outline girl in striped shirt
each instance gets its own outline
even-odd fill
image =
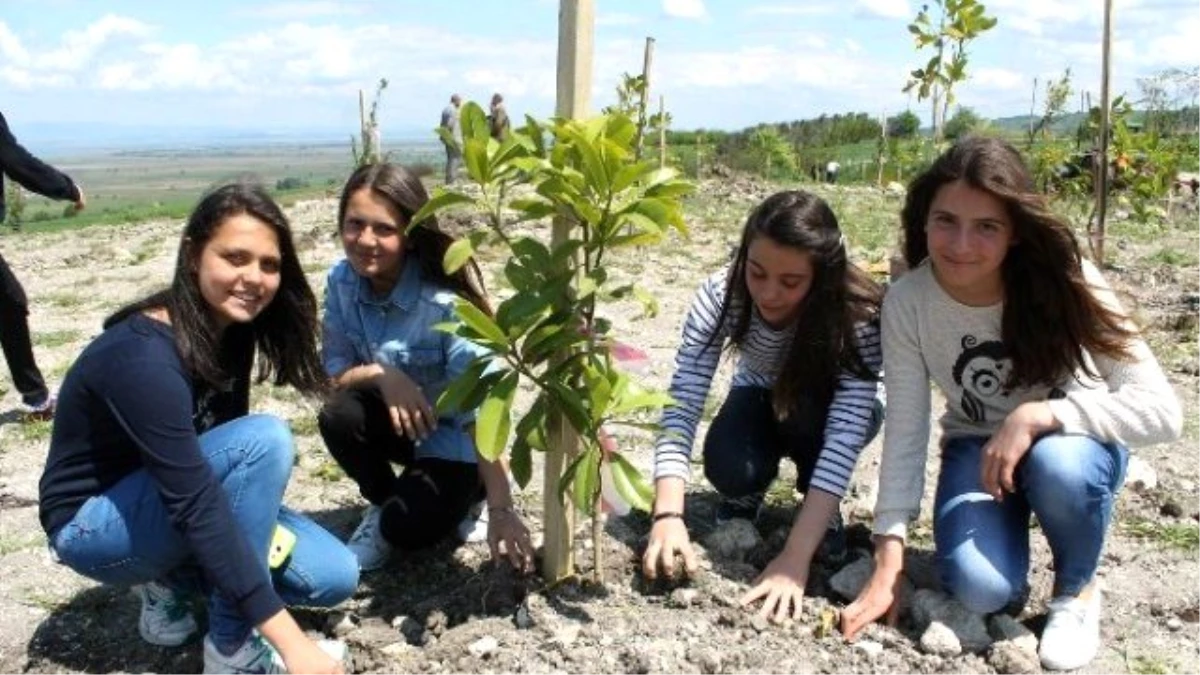
[[[742,599],[743,606],[762,600],[759,614],[779,620],[798,616],[811,562],[823,538],[844,540],[838,508],[859,454],[879,428],[883,410],[878,398],[881,355],[877,317],[883,291],[868,275],[848,261],[846,241],[829,206],[820,198],[802,191],[784,191],[769,197],[749,215],[733,264],[711,275],[700,287],[685,321],[670,392],[676,403],[664,412],[654,463],[655,501],[653,524],[642,567],[646,577],[674,576],[676,554],[683,557],[684,572],[690,575],[698,568],[683,518],[685,481],[689,478],[691,448],[722,349],[729,349],[737,360],[731,387],[705,438],[703,454],[705,476],[723,498],[715,514],[719,522],[738,517],[754,520],[785,456],[797,465],[797,490],[806,494],[783,551],[771,562]]]

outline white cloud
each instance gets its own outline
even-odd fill
[[[969,81],[972,85],[977,84],[984,87],[1001,90],[1017,90],[1026,88],[1033,79],[1022,74],[1005,68],[984,67],[972,72],[968,71]]]
[[[662,4],[663,12],[670,17],[688,19],[704,19],[709,17],[705,6],[703,0],[663,0]]]
[[[859,8],[867,13],[886,18],[907,18],[913,16],[909,8],[907,0],[857,0],[857,4]]]
[[[78,71],[86,67],[107,44],[120,38],[142,38],[152,33],[153,29],[148,25],[135,19],[111,15],[107,15],[80,31],[69,31],[65,33],[58,48],[39,55],[31,65],[47,70]]]
[[[288,2],[272,3],[244,8],[236,11],[235,15],[272,19],[298,20],[326,16],[341,16],[362,14],[365,10],[362,6],[349,3],[326,1],[313,1],[311,2]]]
[[[19,37],[10,29],[6,23],[0,20],[0,54],[8,61],[16,63],[28,63],[29,59],[28,53],[23,46]]]

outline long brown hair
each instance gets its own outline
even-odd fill
[[[745,224],[739,246],[728,274],[725,296],[717,326],[729,325],[728,348],[741,347],[748,331],[753,305],[746,282],[746,268],[749,245],[758,237],[767,237],[775,243],[807,252],[811,258],[814,275],[809,291],[802,301],[795,335],[785,356],[773,390],[773,406],[778,417],[786,418],[796,404],[802,390],[811,393],[820,404],[827,405],[832,399],[839,373],[844,370],[864,379],[878,379],[862,360],[853,340],[856,323],[877,320],[883,290],[871,277],[848,261],[846,242],[833,211],[821,198],[803,191],[783,191],[770,196],[752,211]],[[717,331],[709,342],[710,348],[716,339]]]
[[[1137,333],[1127,325],[1127,317],[1101,303],[1092,292],[1083,274],[1081,249],[1068,223],[1052,212],[1045,196],[1036,190],[1031,174],[1018,151],[1006,141],[974,135],[959,141],[937,159],[931,167],[912,181],[902,213],[905,260],[912,269],[929,256],[925,229],[931,205],[940,187],[960,180],[1001,200],[1013,225],[1014,245],[1008,250],[1001,267],[1004,296],[1001,337],[1013,365],[1008,387],[1053,386],[1069,373],[1079,370],[1096,377],[1085,356],[1085,351],[1117,359],[1130,359],[1130,343]]]
[[[445,252],[456,240],[441,230],[435,217],[431,216],[405,234],[405,245],[410,248],[405,257],[406,262],[415,254],[425,278],[449,289],[466,299],[490,316],[492,311],[487,299],[480,269],[473,258],[452,275],[446,274],[442,264]],[[350,198],[361,189],[369,189],[395,206],[403,218],[402,227],[407,227],[413,217],[430,199],[419,178],[402,166],[394,163],[364,164],[353,172],[344,186],[339,203],[337,219],[339,231],[343,227],[346,209]]]
[[[293,241],[289,220],[263,187],[244,181],[218,187],[205,194],[189,216],[180,240],[174,276],[170,287],[122,308],[103,322],[106,329],[132,314],[165,307],[172,323],[175,344],[181,359],[191,373],[214,387],[225,390],[246,373],[234,372],[240,364],[252,364],[256,346],[260,355],[257,382],[272,379],[276,385],[288,384],[309,395],[323,392],[326,380],[318,352],[318,304],[304,274]],[[250,215],[270,227],[276,235],[280,251],[280,285],[272,301],[247,325],[232,325],[221,334],[199,287],[196,262],[218,228],[229,218],[242,214]]]

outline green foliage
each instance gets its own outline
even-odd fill
[[[15,181],[9,180],[5,186],[5,201],[6,207],[5,222],[13,231],[17,231],[21,230],[25,219],[24,218],[26,203],[26,199],[23,188]]]
[[[944,125],[944,138],[951,140],[955,140],[972,132],[982,128],[987,124],[971,107],[959,106],[953,116]]]
[[[1200,548],[1200,531],[1194,523],[1170,523],[1141,518],[1137,518],[1122,524],[1122,530],[1126,535],[1156,544],[1161,547],[1175,549],[1186,552],[1193,552]]]
[[[906,111],[887,119],[887,136],[890,138],[911,138],[916,136],[919,130],[920,125],[920,121],[917,115],[910,110]]]
[[[762,175],[768,177],[772,176],[772,167],[783,171],[789,175],[794,173],[796,168],[796,155],[791,145],[781,136],[776,128],[772,126],[762,126],[749,136],[749,149],[761,168]]]
[[[908,25],[908,30],[914,37],[917,50],[931,49],[933,54],[925,66],[911,71],[909,80],[902,91],[908,92],[916,88],[919,101],[935,95],[940,87],[943,94],[941,115],[932,120],[935,141],[942,138],[940,119],[944,120],[949,107],[955,100],[954,87],[967,78],[967,47],[969,43],[996,25],[997,19],[985,15],[986,7],[976,0],[932,0],[940,12],[936,27],[930,18],[928,5],[923,5],[914,22]]]
[[[1038,136],[1044,138],[1053,125],[1054,120],[1062,115],[1072,92],[1071,85],[1071,70],[1068,66],[1059,80],[1046,82],[1046,97],[1044,101],[1044,110],[1042,115],[1030,130],[1027,144],[1030,148]]]
[[[475,438],[481,454],[495,460],[511,444],[511,466],[519,485],[530,479],[532,450],[550,451],[551,419],[562,418],[577,432],[583,446],[558,485],[545,487],[571,498],[581,510],[592,513],[599,493],[601,457],[612,467],[615,487],[634,504],[648,509],[650,489],[644,478],[615,451],[601,449],[601,427],[614,424],[653,429],[650,420],[670,398],[646,389],[617,367],[610,354],[609,323],[596,314],[604,302],[626,298],[642,299],[645,312],[653,312],[653,299],[637,285],[612,280],[605,262],[617,249],[658,243],[669,229],[685,232],[680,197],[693,189],[673,171],[635,160],[636,125],[624,112],[614,109],[599,118],[542,123],[531,118],[502,142],[489,137],[482,108],[470,101],[461,107],[462,150],[469,179],[479,187],[468,193],[441,186],[411,222],[415,228],[427,217],[449,208],[470,208],[480,213],[488,227],[450,246],[442,265],[450,271],[490,247],[503,247],[507,261],[502,272],[515,293],[499,304],[492,318],[465,301],[456,304],[457,322],[442,328],[489,349],[494,356],[477,362],[449,386],[437,403],[439,410],[479,408]],[[555,217],[566,227],[567,239],[552,248],[539,237],[512,234],[515,225]],[[515,393],[523,382],[537,391],[529,410],[512,424]],[[518,184],[531,188],[512,198]]]
[[[275,191],[284,191],[301,189],[310,187],[311,183],[308,179],[291,176],[287,176],[276,181],[275,186]]]

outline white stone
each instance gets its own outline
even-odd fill
[[[880,655],[884,649],[883,645],[875,641],[862,639],[852,644],[853,648],[863,653],[872,659]]]
[[[468,645],[468,652],[474,656],[480,658],[485,658],[492,654],[499,646],[498,640],[491,636],[485,636]]]
[[[954,631],[944,624],[938,621],[932,621],[922,634],[919,641],[920,648],[926,653],[942,656],[955,656],[962,653],[962,645]]]
[[[1158,484],[1157,473],[1144,458],[1136,456],[1130,456],[1126,472],[1126,486],[1135,491],[1142,492],[1155,489]]]
[[[994,640],[1011,642],[1017,647],[1028,654],[1037,655],[1038,641],[1037,637],[1022,624],[1007,614],[1000,613],[990,617],[988,623],[989,633]]]

